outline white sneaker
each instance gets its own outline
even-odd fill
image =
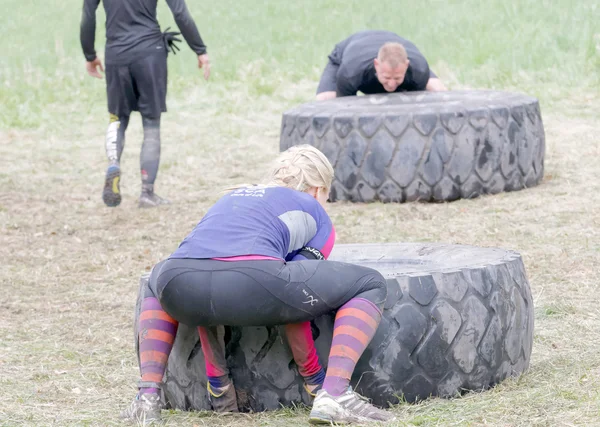
[[[161,399],[159,395],[155,393],[147,393],[140,395],[138,394],[128,408],[121,412],[121,418],[128,419],[143,425],[161,422]]]
[[[332,396],[324,390],[319,390],[315,398],[309,418],[310,424],[343,424],[373,422],[385,422],[394,421],[395,417],[388,412],[377,408],[369,403],[367,399],[355,392],[349,387],[347,391],[339,396]]]

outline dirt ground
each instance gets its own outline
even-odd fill
[[[233,89],[214,90],[210,96],[201,87],[184,100],[172,103],[163,123],[163,153],[156,191],[174,203],[154,210],[139,210],[136,204],[139,187],[140,119],[133,117],[124,154],[122,186],[124,202],[115,210],[102,205],[101,194],[104,167],[104,120],[74,112],[76,126],[25,131],[9,130],[0,133],[0,260],[0,426],[34,425],[120,425],[118,413],[134,395],[138,371],[133,346],[132,318],[139,276],[173,251],[227,185],[259,180],[267,162],[277,154],[281,109],[305,89],[277,90],[275,101],[247,93],[235,99],[226,94]],[[535,339],[530,371],[519,379],[508,381],[489,391],[449,401],[434,399],[418,405],[402,405],[395,409],[401,425],[598,425],[600,378],[599,302],[600,264],[600,143],[600,100],[580,97],[541,107],[547,146],[544,179],[540,186],[522,191],[443,204],[330,204],[328,209],[338,232],[338,243],[371,242],[440,242],[503,247],[521,252],[535,300]],[[224,418],[208,414],[175,412],[165,416],[169,425],[272,425],[277,426],[305,424],[307,412],[299,410]]]

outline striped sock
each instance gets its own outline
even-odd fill
[[[353,298],[338,310],[335,320],[332,344],[323,389],[333,396],[339,396],[348,389],[350,380],[356,364],[373,337],[381,319],[381,312],[377,306],[370,301],[360,298]]]
[[[140,317],[139,330],[139,342],[141,381],[155,382],[158,383],[162,382],[170,352],[174,341],[178,326],[178,322],[166,313],[162,308],[158,300],[153,297],[143,299]],[[140,388],[139,394],[154,393],[158,393],[158,388]]]

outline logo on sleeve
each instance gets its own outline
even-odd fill
[[[233,197],[264,197],[265,193],[265,186],[254,186],[252,187],[247,187],[238,189],[234,191],[231,195]]]

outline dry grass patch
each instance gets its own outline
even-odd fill
[[[103,107],[71,117],[75,126],[34,131],[5,131],[0,134],[0,154],[4,166],[0,173],[0,260],[0,285],[4,295],[0,303],[0,426],[122,425],[117,414],[134,396],[138,372],[133,347],[132,317],[139,275],[170,253],[199,220],[224,186],[258,180],[267,162],[277,154],[281,111],[313,95],[311,82],[280,82],[271,86],[248,88],[241,84],[202,86],[171,103],[163,122],[163,156],[156,191],[175,202],[164,209],[141,211],[135,206],[140,184],[138,168],[141,128],[138,117],[134,117],[127,138],[123,164],[123,205],[116,209],[104,208],[100,197],[105,163],[102,143],[105,123],[97,114]],[[598,425],[600,352],[599,336],[600,230],[599,146],[600,122],[575,108],[578,98],[542,108],[547,138],[546,174],[541,186],[523,191],[444,204],[331,204],[328,209],[339,233],[339,243],[364,242],[420,241],[496,246],[518,250],[523,256],[536,306],[535,340],[530,372],[518,379],[506,381],[488,392],[468,394],[455,400],[433,399],[420,404],[397,406],[398,425],[480,425],[513,426]],[[206,413],[164,412],[168,426],[282,426],[306,424],[306,409],[223,418]],[[586,112],[600,111],[598,99],[588,101]]]

